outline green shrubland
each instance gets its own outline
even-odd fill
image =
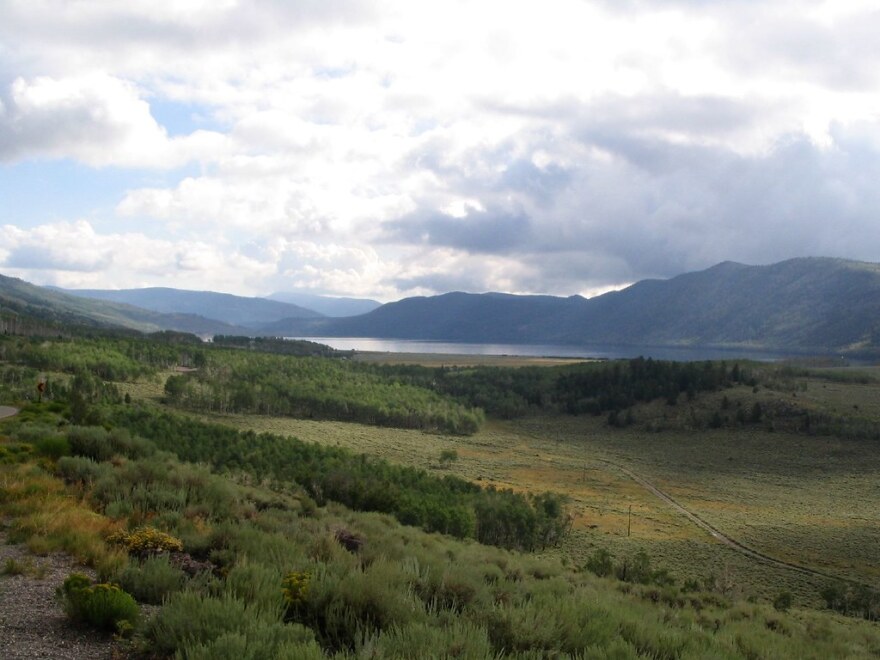
[[[200,371],[177,377],[169,389],[196,390],[205,403],[178,405],[217,410],[244,403],[260,414],[260,401],[290,405],[284,414],[351,419],[333,407],[346,402],[369,412],[386,398],[424,420],[411,426],[462,432],[429,415],[484,408],[495,416],[617,413],[625,423],[632,405],[645,401],[692,423],[717,411],[721,422],[756,397],[762,408],[756,427],[782,417],[759,383],[762,370],[714,363],[680,365],[643,360],[538,370],[389,368],[287,356],[260,357],[256,351],[209,348],[165,338],[153,350],[145,339],[95,337],[35,342],[2,339],[0,392],[6,401],[24,403],[21,415],[0,424],[0,515],[8,524],[9,538],[40,554],[63,549],[97,570],[99,582],[73,576],[60,593],[71,616],[96,627],[132,632],[131,651],[149,657],[214,658],[368,658],[456,657],[543,658],[870,658],[880,646],[875,620],[878,598],[874,590],[832,586],[822,592],[827,610],[805,610],[782,591],[770,602],[743,602],[699,576],[676,574],[679,584],[644,552],[595,552],[583,562],[564,562],[532,551],[556,545],[569,528],[565,497],[481,486],[450,474],[443,476],[344,449],[307,443],[279,434],[241,432],[153,406],[126,402],[107,375],[124,380],[146,376],[171,366],[197,367]],[[48,400],[30,404],[34,379],[52,370]],[[760,384],[788,396],[803,392],[778,379]],[[447,469],[469,459],[444,447]],[[292,397],[282,391],[298,379],[309,382]],[[610,428],[619,449],[634,437]],[[718,405],[711,411],[699,408],[701,392]],[[153,605],[153,614],[139,617],[137,603]],[[381,425],[392,419],[362,419]]]
[[[634,559],[650,579],[628,583],[540,558],[404,526],[383,513],[359,513],[330,502],[318,508],[303,506],[305,492],[297,484],[272,479],[255,482],[242,470],[224,476],[184,462],[160,449],[137,457],[126,456],[123,442],[108,459],[71,456],[18,475],[16,487],[7,474],[2,482],[12,489],[2,507],[23,539],[35,530],[18,521],[27,514],[24,492],[51,492],[89,503],[107,524],[95,533],[110,551],[119,546],[132,556],[124,563],[104,564],[101,588],[87,580],[67,590],[91,590],[107,600],[68,606],[76,617],[93,617],[93,625],[120,628],[120,621],[136,622],[131,647],[147,654],[193,658],[317,658],[506,657],[515,658],[570,657],[644,658],[867,657],[880,643],[880,634],[873,626],[797,610],[779,611],[770,604],[730,604],[713,594],[689,592],[657,580],[658,571]],[[91,479],[69,479],[73,459],[100,466]],[[138,620],[128,596],[160,607],[150,618]],[[171,563],[182,555],[198,569],[187,572]],[[92,448],[69,441],[83,431],[73,427],[65,431],[71,447]],[[179,541],[139,543],[140,538]],[[67,487],[46,470],[65,476]],[[128,510],[113,505],[131,498]],[[21,472],[22,465],[2,469]]]

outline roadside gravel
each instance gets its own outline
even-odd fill
[[[42,557],[33,555],[22,545],[8,545],[6,533],[0,528],[0,574],[0,608],[0,658],[7,660],[50,658],[59,660],[110,659],[120,657],[114,653],[114,642],[111,636],[77,628],[69,622],[55,596],[55,590],[71,572],[81,572],[94,578],[94,572],[77,564],[71,557],[58,553]],[[23,566],[27,569],[24,574],[12,575],[5,573],[9,560],[13,560],[16,566]]]

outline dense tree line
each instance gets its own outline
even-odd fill
[[[320,504],[332,499],[353,509],[390,513],[403,523],[459,537],[471,537],[488,544],[529,550],[557,543],[567,530],[569,521],[562,497],[549,493],[534,496],[491,488],[486,489],[465,480],[451,476],[437,477],[423,470],[394,465],[382,459],[354,453],[338,447],[327,447],[276,435],[237,431],[221,425],[204,423],[178,415],[135,406],[116,406],[106,417],[106,422],[153,441],[158,448],[175,453],[181,460],[206,463],[219,470],[248,472],[261,479],[267,478],[298,483]]]
[[[467,434],[475,432],[483,420],[482,412],[429,389],[409,384],[351,362],[321,358],[280,356],[233,350],[214,350],[206,367],[197,372],[173,376],[166,381],[165,392],[168,402],[191,410],[284,415],[306,418],[352,421],[383,426],[410,428]]]
[[[88,372],[104,380],[117,381],[127,381],[155,373],[157,369],[167,369],[178,365],[198,367],[205,363],[205,350],[202,346],[175,339],[175,333],[160,333],[153,338],[129,337],[73,337],[52,339],[23,337],[0,336],[0,360],[42,370],[69,373]]]
[[[639,358],[625,361],[602,362],[556,367],[496,368],[435,368],[406,365],[378,365],[313,358],[273,358],[261,354],[214,350],[206,367],[197,373],[174,376],[166,384],[167,402],[193,410],[284,415],[321,419],[338,419],[379,425],[463,433],[475,433],[482,421],[482,411],[502,419],[537,413],[598,414],[611,413],[609,419],[626,421],[616,413],[637,403],[662,398],[673,405],[680,396],[693,397],[697,392],[714,391],[744,380],[745,375],[738,365],[729,366],[722,362],[700,362],[682,363]]]
[[[463,369],[410,366],[376,366],[372,368],[388,377],[455,397],[464,403],[480,408],[492,416],[510,418],[538,412],[551,412],[573,414],[598,414],[625,409],[637,403],[663,398],[673,405],[681,395],[691,397],[700,392],[717,390],[745,380],[746,375],[739,365],[728,366],[725,362],[673,362],[641,358],[627,360],[591,363],[556,367],[526,367],[518,368],[480,367]]]
[[[224,335],[214,335],[212,343],[216,346],[247,349],[254,351],[284,355],[320,357],[350,357],[354,351],[341,351],[320,343],[304,340],[285,339],[277,337],[255,337]]]

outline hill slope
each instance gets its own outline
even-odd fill
[[[880,347],[880,264],[821,258],[800,258],[766,266],[750,266],[726,262],[703,271],[685,274],[668,280],[644,280],[620,291],[593,298],[454,293],[431,297],[408,298],[359,317],[302,322],[288,320],[263,327],[263,332],[309,336],[358,336],[484,342],[494,342],[706,346],[739,346],[796,350],[868,350]]]
[[[164,314],[124,304],[79,297],[56,290],[37,286],[19,279],[0,275],[0,316],[15,317],[19,316],[50,323],[63,323],[99,327],[120,327],[146,332],[162,330],[175,330],[200,334],[241,334],[242,328],[191,314]]]
[[[114,290],[65,290],[71,295],[128,304],[165,314],[192,314],[229,324],[244,327],[255,327],[285,318],[315,318],[323,316],[312,310],[290,303],[262,298],[237,296],[230,294],[205,291],[195,291],[161,287]]]

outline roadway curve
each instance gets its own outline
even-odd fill
[[[13,416],[20,411],[16,408],[8,406],[0,406],[0,419],[7,417]]]
[[[706,531],[715,539],[742,554],[756,560],[769,565],[794,571],[807,575],[840,581],[859,586],[871,586],[859,581],[827,573],[807,567],[775,558],[757,551],[726,535],[692,511],[684,507],[669,495],[647,480],[621,465],[604,459],[604,462],[612,466],[640,485],[684,516],[697,526]]]

